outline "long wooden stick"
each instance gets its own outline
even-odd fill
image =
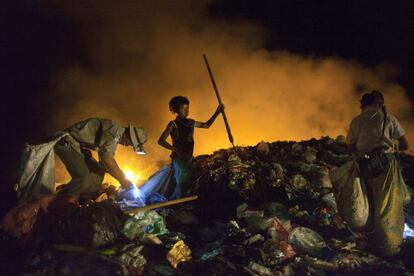
[[[213,75],[206,56],[207,55],[203,54],[203,57],[209,73],[210,78],[212,82],[213,87],[219,103],[221,105],[222,103],[220,95],[214,79]],[[228,136],[229,139],[233,147],[235,147],[234,145],[234,141],[230,128],[225,111],[223,109],[222,113]]]
[[[194,201],[194,200],[198,199],[198,196],[189,196],[191,197],[187,197],[173,200],[159,203],[154,204],[143,207],[133,209],[126,211],[124,211],[124,213],[129,214],[135,214],[139,212],[144,211],[160,208],[178,204],[190,201]]]

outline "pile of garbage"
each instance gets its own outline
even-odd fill
[[[348,153],[343,137],[335,138],[324,137],[300,142],[262,142],[255,146],[222,150],[195,158],[193,170],[193,183],[182,189],[187,196],[198,195],[198,200],[173,207],[152,210],[148,208],[128,216],[110,193],[98,202],[90,202],[79,207],[72,199],[55,197],[51,198],[45,204],[35,200],[26,206],[20,206],[21,224],[14,222],[15,238],[5,234],[1,235],[2,248],[9,248],[2,254],[11,255],[14,249],[18,253],[19,273],[31,275],[293,275],[350,275],[372,273],[379,275],[397,275],[414,272],[409,256],[414,249],[414,240],[408,235],[399,256],[385,259],[359,247],[355,236],[338,213],[329,172],[353,158]],[[409,187],[414,187],[414,156],[402,155],[400,159],[404,178]],[[407,231],[413,223],[414,208],[409,204],[406,208]]]

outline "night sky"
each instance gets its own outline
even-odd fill
[[[292,52],[319,57],[330,56],[338,56],[347,59],[356,59],[369,66],[373,66],[383,63],[389,63],[398,67],[400,71],[395,80],[403,85],[414,100],[414,50],[413,46],[414,24],[414,6],[407,1],[276,1],[250,1],[246,0],[232,1],[220,1],[211,6],[211,14],[229,20],[239,17],[247,18],[265,26],[269,29],[267,48],[272,49],[287,49]]]
[[[212,1],[206,13],[213,19],[231,22],[243,19],[262,26],[266,29],[265,47],[270,50],[285,50],[307,56],[318,57],[333,56],[356,60],[369,67],[386,63],[396,67],[393,79],[405,88],[410,97],[414,100],[414,82],[412,76],[414,72],[414,48],[412,42],[414,23],[414,9],[407,2],[397,1],[331,1],[259,0],[255,1],[239,0]],[[81,31],[83,27],[66,15],[65,11],[40,8],[36,1],[2,1],[0,12],[0,57],[2,62],[0,83],[3,98],[1,111],[3,120],[1,163],[2,167],[1,194],[9,195],[14,179],[22,144],[27,141],[38,141],[46,135],[45,125],[51,115],[51,107],[56,99],[50,96],[51,83],[50,74],[64,65],[75,63],[87,63],[88,57],[84,50],[85,38]],[[10,205],[11,199],[7,196],[2,207]]]

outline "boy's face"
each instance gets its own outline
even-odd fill
[[[185,104],[183,105],[181,105],[178,110],[177,115],[181,118],[187,118],[189,114],[189,105]]]

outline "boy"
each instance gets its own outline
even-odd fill
[[[224,109],[224,105],[219,105],[216,111],[207,122],[200,122],[187,118],[189,114],[189,101],[186,97],[180,96],[175,96],[169,101],[169,110],[177,115],[176,119],[172,121],[168,124],[166,130],[161,135],[158,141],[158,144],[167,149],[172,151],[171,157],[174,170],[174,175],[176,182],[176,186],[174,191],[170,198],[170,199],[181,198],[181,188],[182,184],[188,182],[190,179],[190,168],[193,157],[194,141],[194,127],[208,129],[214,122],[217,117]],[[172,144],[168,143],[166,140],[171,134]]]
[[[361,113],[352,120],[347,137],[347,143],[350,149],[357,153],[360,156],[367,156],[362,160],[365,164],[369,162],[379,168],[374,176],[372,172],[371,166],[365,166],[360,164],[359,168],[366,186],[368,199],[370,206],[370,212],[367,225],[367,232],[373,231],[373,235],[368,235],[372,249],[377,253],[384,255],[394,255],[399,253],[401,244],[404,227],[404,220],[403,205],[405,197],[399,177],[399,171],[398,163],[394,154],[399,151],[404,151],[408,149],[408,143],[404,130],[396,118],[392,115],[386,112],[384,104],[384,98],[381,92],[375,90],[370,93],[364,94],[360,100],[361,108]],[[399,146],[397,149],[392,140],[398,141]],[[383,169],[378,165],[379,161],[383,164]]]

